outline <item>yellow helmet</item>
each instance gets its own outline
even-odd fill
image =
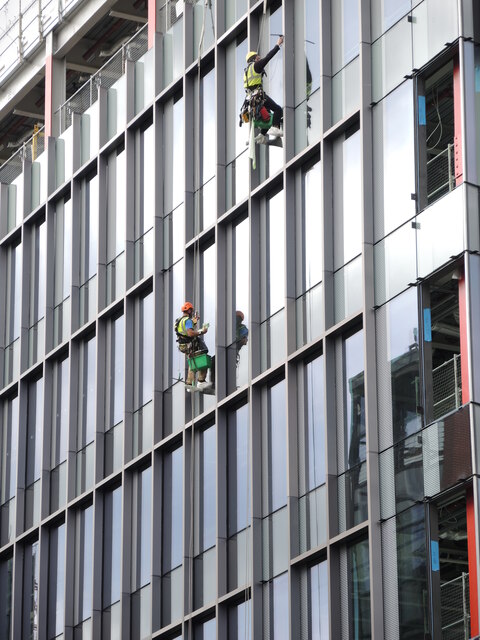
[[[252,58],[256,57],[258,54],[259,53],[255,51],[251,51],[247,53],[246,58],[246,60],[247,64],[250,60]]]

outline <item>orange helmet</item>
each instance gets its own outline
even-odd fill
[[[185,302],[181,308],[182,312],[187,312],[185,311],[193,310],[194,307],[193,306],[189,301]]]

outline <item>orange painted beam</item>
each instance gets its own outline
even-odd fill
[[[156,0],[148,0],[148,49],[152,49],[154,42],[154,38],[156,30]]]
[[[462,404],[465,404],[469,402],[469,369],[468,348],[467,327],[467,312],[466,293],[465,276],[463,275],[458,281],[459,308],[460,342],[461,370],[462,398]]]

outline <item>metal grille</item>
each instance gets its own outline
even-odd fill
[[[22,144],[21,148],[2,165],[0,167],[0,183],[7,184],[11,184],[23,171],[23,159],[33,162],[44,152],[45,148],[44,127],[37,129],[31,138]]]
[[[182,9],[183,2],[180,0],[166,0],[159,10],[160,16],[160,21],[161,29],[163,33],[167,32],[171,27],[183,17],[183,7]]]
[[[146,24],[127,42],[121,47],[117,53],[90,78],[88,82],[84,85],[65,103],[58,110],[60,118],[60,130],[62,134],[72,123],[73,113],[82,114],[98,100],[98,88],[102,87],[108,90],[115,84],[125,72],[126,61],[130,60],[134,62],[138,61],[148,50],[148,25]]]
[[[463,572],[462,575],[452,580],[441,585],[441,610],[442,640],[468,640],[470,636],[470,613],[469,592],[469,575]]]
[[[384,619],[384,626],[385,640],[399,640],[399,622],[398,599],[398,586],[397,575],[398,575],[397,556],[396,518],[392,518],[382,523],[381,528],[382,550],[383,595],[384,609],[385,614]]]
[[[448,144],[447,148],[437,154],[427,161],[427,199],[429,204],[451,190],[455,187],[454,144]]]
[[[456,354],[452,359],[444,363],[432,371],[433,387],[433,418],[437,419],[453,410],[458,409],[462,403],[461,380],[461,356]]]

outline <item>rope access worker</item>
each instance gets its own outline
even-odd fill
[[[283,135],[281,124],[283,116],[283,109],[265,93],[263,91],[263,77],[265,74],[265,67],[278,51],[279,51],[284,39],[281,35],[276,44],[262,59],[255,50],[248,52],[246,58],[247,66],[244,71],[244,87],[247,93],[247,96],[257,89],[261,89],[263,94],[263,106],[268,110],[273,112],[272,126],[268,129],[262,129],[255,139],[258,143],[266,143],[268,133],[278,137]]]
[[[202,337],[208,330],[208,326],[204,325],[200,330],[195,329],[198,321],[198,316],[194,311],[193,305],[189,302],[185,302],[181,309],[184,315],[175,321],[175,331],[177,338],[179,350],[190,358],[204,353],[208,353],[208,348]],[[202,389],[208,388],[212,385],[206,381],[208,368],[198,370],[198,381],[197,388]],[[195,381],[195,372],[189,368],[186,381],[186,385],[193,386]]]

